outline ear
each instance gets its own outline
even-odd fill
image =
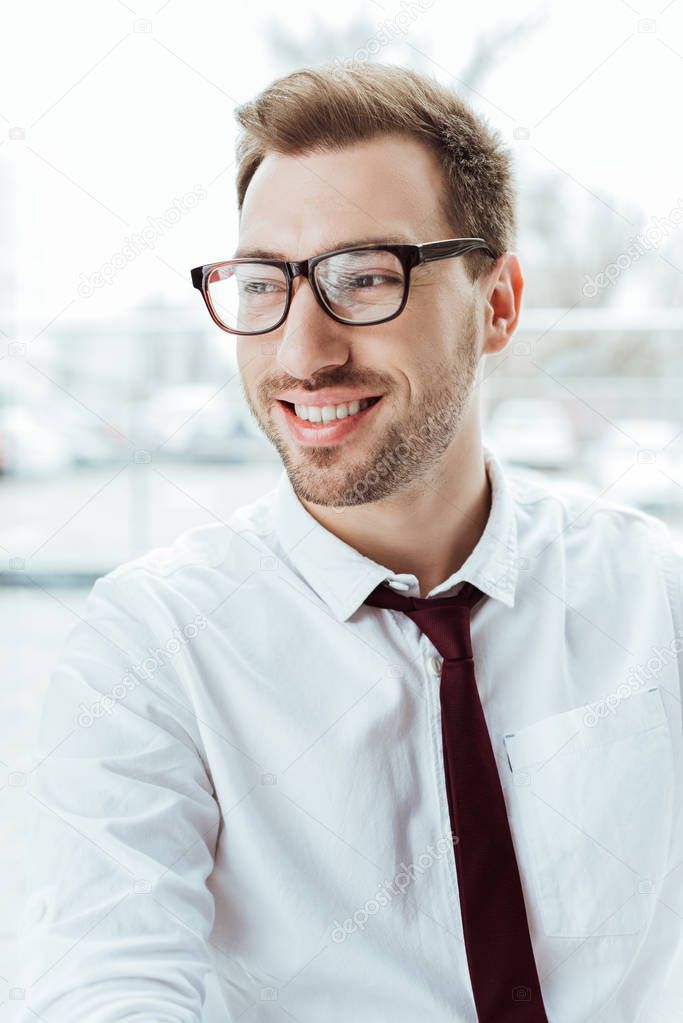
[[[484,308],[485,312],[483,354],[492,354],[501,351],[505,346],[514,332],[518,320],[524,283],[518,258],[514,252],[506,252],[499,259],[486,279]]]

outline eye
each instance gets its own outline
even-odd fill
[[[273,284],[269,282],[253,281],[248,283],[243,287],[245,292],[255,294],[263,294],[266,288],[277,289],[278,285]]]
[[[324,282],[327,287],[341,290],[346,289],[369,290],[385,286],[401,285],[401,279],[382,271],[373,271],[369,270],[363,272],[330,274]]]
[[[353,286],[364,287],[371,287],[385,283],[389,284],[396,283],[396,278],[393,278],[381,273],[366,273],[366,274],[355,276]]]

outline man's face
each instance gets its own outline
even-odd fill
[[[437,463],[458,432],[474,386],[481,352],[478,293],[467,278],[462,257],[413,267],[408,304],[397,318],[378,325],[352,326],[335,322],[319,307],[306,279],[297,277],[287,321],[272,333],[237,338],[237,356],[245,398],[260,428],[277,449],[298,497],[323,506],[353,506],[400,493],[424,476],[439,470]],[[268,249],[290,260],[299,260],[365,239],[384,241],[399,235],[413,244],[455,236],[438,211],[444,185],[441,168],[430,150],[415,139],[388,135],[339,150],[302,156],[267,155],[249,185],[241,214],[239,248],[245,254],[257,249]],[[278,397],[292,391],[300,392],[297,404],[337,406],[344,398],[382,395],[368,410],[319,426],[301,421]]]

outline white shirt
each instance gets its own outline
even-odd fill
[[[85,621],[74,628],[49,683],[31,789],[41,811],[30,851],[23,1023],[42,1017],[53,1023],[200,1020],[206,971],[215,969],[229,1020],[346,1023],[476,1023],[465,954],[440,743],[439,690],[441,662],[433,645],[406,614],[364,605],[364,598],[385,578],[420,597],[417,578],[373,562],[318,524],[298,501],[283,467],[277,486],[223,523],[202,526],[109,572],[90,592]],[[503,467],[485,446],[493,503],[484,533],[462,567],[427,595],[432,597],[468,580],[489,595],[473,611],[471,632],[478,685],[501,776],[548,1019],[558,1023],[679,1023],[683,1017],[683,880],[682,771],[683,554],[661,519]]]

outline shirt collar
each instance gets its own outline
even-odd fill
[[[328,605],[339,621],[346,620],[361,606],[369,593],[385,580],[397,580],[404,584],[403,593],[409,586],[411,595],[418,595],[418,580],[413,574],[399,574],[365,556],[317,522],[297,497],[284,467],[275,487],[274,526],[285,555],[308,584]],[[430,596],[440,595],[463,581],[469,581],[483,592],[510,607],[514,606],[518,570],[516,517],[513,497],[501,463],[489,447],[482,445],[486,469],[492,488],[492,503],[486,526],[475,547],[459,569],[431,591]]]

